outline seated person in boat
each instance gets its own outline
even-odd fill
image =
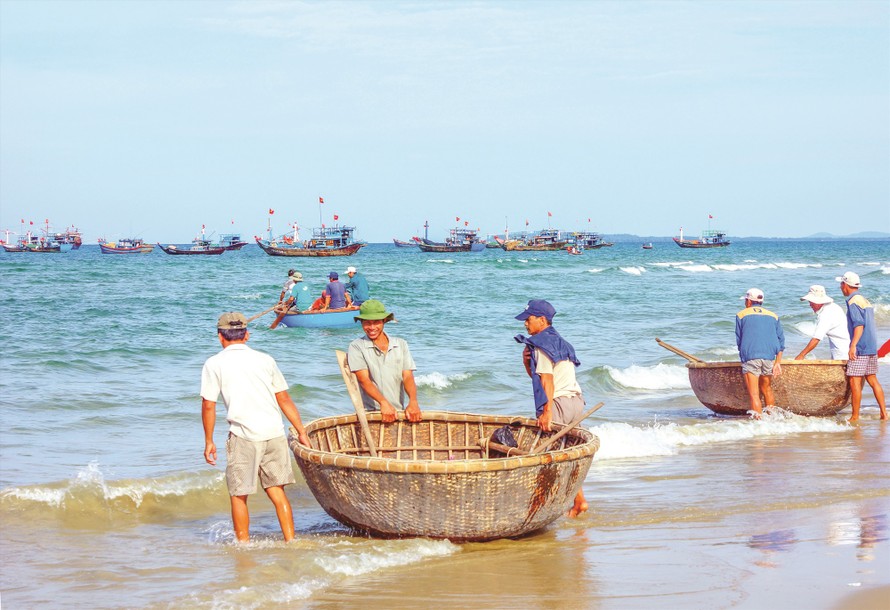
[[[291,268],[288,272],[288,277],[282,288],[279,299],[279,303],[283,304],[289,294],[295,283],[293,276],[299,272]]]
[[[736,339],[742,365],[742,371],[750,402],[750,409],[756,419],[762,415],[761,393],[767,407],[776,406],[771,386],[772,377],[781,375],[781,360],[785,345],[785,341],[782,326],[776,314],[762,307],[764,296],[762,289],[752,288],[741,298],[745,300],[745,308],[736,315],[735,322]]]
[[[393,319],[394,315],[386,310],[382,302],[373,299],[364,302],[355,320],[361,322],[365,335],[351,342],[347,354],[349,368],[357,377],[365,410],[380,411],[384,422],[394,422],[398,416],[397,409],[401,409],[407,400],[405,415],[410,422],[422,421],[422,415],[417,399],[417,390],[413,372],[416,367],[407,343],[404,339],[388,335],[384,329],[385,324]]]
[[[546,300],[534,299],[529,301],[524,311],[514,318],[525,323],[525,327],[531,336],[516,335],[515,340],[526,345],[523,351],[523,365],[532,382],[536,414],[539,427],[544,431],[551,431],[551,423],[567,425],[582,415],[585,402],[575,374],[575,368],[580,365],[572,345],[562,337],[551,324],[557,310]],[[579,490],[568,516],[575,517],[589,509],[583,494],[583,490]]]
[[[370,298],[368,282],[362,274],[356,270],[355,266],[349,266],[346,272],[350,279],[345,285],[347,293],[351,296],[353,306],[359,306]]]
[[[857,421],[859,417],[864,383],[868,383],[872,390],[880,410],[880,419],[885,421],[888,417],[883,389],[877,377],[878,363],[878,347],[873,305],[859,292],[861,282],[857,273],[847,272],[842,276],[836,278],[847,303],[846,317],[851,341],[848,353],[846,375],[850,382],[852,411],[849,421]]]
[[[846,315],[839,305],[834,302],[833,298],[827,296],[825,288],[820,285],[812,285],[807,294],[800,298],[801,301],[808,301],[811,308],[817,316],[816,328],[811,339],[801,352],[794,359],[801,360],[818,345],[823,338],[828,338],[832,360],[846,360],[848,356],[850,341],[846,320]]]
[[[324,290],[323,294],[325,301],[322,311],[330,309],[337,310],[352,307],[351,296],[347,293],[345,284],[339,282],[338,272],[329,272],[329,281]]]
[[[294,282],[290,290],[285,304],[288,310],[293,308],[298,312],[306,311],[310,309],[313,303],[312,298],[309,293],[309,287],[303,283],[302,274],[298,272],[294,272],[291,276]]]
[[[283,486],[295,483],[290,452],[282,425],[282,413],[297,431],[300,444],[310,445],[298,411],[288,393],[288,386],[273,357],[246,346],[249,335],[246,317],[238,311],[221,314],[217,326],[218,339],[223,349],[205,362],[201,377],[202,419],[205,436],[204,456],[207,463],[216,465],[217,451],[213,438],[216,419],[216,404],[221,395],[226,408],[229,432],[226,448],[227,461],[226,482],[230,497],[234,533],[238,542],[247,542],[249,537],[248,495],[255,493],[258,481],[274,505],[284,539],[288,541],[294,538],[294,525],[291,506]]]

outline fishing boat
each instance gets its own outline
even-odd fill
[[[581,247],[570,244],[566,248],[567,253],[571,255],[582,255],[584,251],[583,247]]]
[[[435,242],[425,238],[415,238],[418,248],[424,252],[448,253],[459,252],[480,252],[485,250],[485,243],[478,239],[476,230],[464,228],[455,228],[450,230],[444,242]]]
[[[851,391],[846,374],[846,362],[831,360],[789,360],[781,362],[782,374],[773,377],[771,385],[777,406],[793,413],[806,416],[833,416],[850,404]],[[716,413],[728,415],[745,415],[749,409],[749,399],[742,374],[740,362],[689,362],[687,366],[691,386],[696,396],[701,403]]]
[[[280,323],[288,327],[307,328],[346,328],[359,326],[354,317],[358,315],[359,308],[355,308],[332,311],[310,311],[298,313],[296,312],[285,314]]]
[[[50,241],[59,245],[62,251],[76,250],[79,249],[82,244],[82,236],[79,230],[72,225],[61,232],[57,232],[50,236]]]
[[[29,231],[21,236],[13,243],[2,243],[4,251],[12,253],[18,252],[39,253],[58,253],[62,252],[61,246],[49,240],[45,237],[37,236]]]
[[[302,241],[299,236],[299,228],[294,224],[293,234],[266,240],[256,237],[256,241],[260,248],[270,256],[315,257],[352,256],[367,244],[353,239],[354,227],[336,225],[331,227],[312,228],[312,238]]]
[[[424,411],[422,423],[400,422],[383,423],[378,412],[366,413],[373,449],[368,443],[356,414],[315,419],[305,427],[311,446],[300,445],[292,428],[289,444],[309,489],[326,512],[344,525],[381,538],[422,537],[460,541],[480,541],[519,537],[541,529],[567,513],[586,476],[599,445],[599,438],[579,426],[570,430],[548,450],[535,455],[530,452],[562,427],[554,425],[554,432],[542,433],[533,419],[463,413]],[[496,429],[509,425],[522,455],[506,455],[489,448],[486,441]]]
[[[654,248],[653,244],[650,242],[642,245],[642,249],[646,250],[650,250]]]
[[[674,237],[673,241],[682,248],[716,248],[729,246],[731,242],[726,237],[726,233],[721,230],[703,230],[700,239],[685,239],[683,235],[683,229],[681,226],[679,237]]]
[[[145,244],[143,240],[139,238],[123,238],[115,242],[108,242],[101,239],[99,241],[100,249],[102,254],[147,254],[153,251],[154,245],[150,244]]]
[[[571,234],[570,243],[582,250],[593,249],[597,249],[605,247],[612,247],[614,244],[610,242],[606,242],[600,234],[590,231],[579,231]]]
[[[234,251],[239,250],[248,244],[248,242],[242,240],[239,233],[229,233],[225,234],[221,234],[219,240],[218,246],[222,247],[228,251]]]
[[[501,247],[507,251],[555,251],[564,249],[570,243],[569,236],[557,229],[547,228],[537,232],[520,234],[519,238],[509,239],[505,240]]]
[[[170,255],[220,255],[226,251],[225,247],[211,245],[210,242],[205,242],[201,243],[194,243],[190,246],[181,248],[176,245],[170,245],[164,246],[159,243],[157,245],[166,253]]]
[[[416,247],[417,243],[413,240],[409,242],[407,241],[403,241],[393,238],[394,245],[401,248]]]

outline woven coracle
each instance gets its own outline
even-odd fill
[[[771,380],[776,406],[796,414],[808,416],[830,416],[836,414],[850,404],[851,392],[845,372],[845,361],[833,360],[793,360],[781,362],[782,373]],[[749,401],[739,362],[689,362],[687,366],[692,389],[700,402],[716,413],[731,415],[745,415],[749,409]]]
[[[568,511],[588,472],[599,443],[598,437],[580,427],[574,428],[541,455],[508,456],[481,448],[479,439],[487,439],[498,428],[510,424],[519,449],[529,452],[562,428],[554,424],[552,433],[542,433],[532,419],[460,413],[424,411],[422,423],[401,421],[384,425],[378,412],[366,414],[378,457],[371,456],[356,414],[319,419],[305,426],[312,448],[298,444],[292,431],[289,443],[308,486],[325,512],[345,525],[380,537],[425,537],[463,541],[477,541],[520,536],[545,527]]]

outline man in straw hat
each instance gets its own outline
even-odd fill
[[[750,410],[755,418],[760,418],[762,413],[761,393],[767,407],[776,406],[771,386],[771,377],[781,375],[781,360],[785,345],[783,329],[777,315],[761,306],[764,300],[763,291],[757,288],[751,288],[740,298],[745,300],[745,308],[735,316],[735,334],[742,364],[742,371],[750,402]]]
[[[576,379],[575,368],[580,365],[572,345],[562,337],[552,325],[556,310],[547,300],[533,299],[528,301],[526,309],[514,318],[523,322],[531,337],[516,335],[513,339],[526,345],[523,351],[523,365],[532,382],[537,422],[542,431],[550,431],[552,423],[568,425],[582,414],[585,403],[581,389]],[[572,518],[588,510],[588,504],[580,489],[568,514]]]
[[[847,360],[850,342],[845,312],[827,295],[824,287],[820,285],[814,285],[809,287],[809,292],[800,298],[801,301],[808,301],[811,308],[817,316],[816,328],[810,341],[794,359],[801,360],[818,345],[823,338],[828,338],[832,360]]]
[[[227,312],[218,317],[217,334],[223,350],[206,360],[201,378],[202,416],[205,438],[204,459],[211,465],[216,465],[217,449],[213,441],[217,400],[221,395],[226,408],[226,417],[229,423],[229,434],[226,443],[226,481],[231,500],[231,511],[235,536],[239,542],[247,542],[249,538],[249,514],[247,504],[248,495],[255,493],[258,480],[274,505],[285,542],[294,538],[294,525],[291,506],[283,487],[295,482],[288,445],[282,429],[282,412],[297,431],[300,444],[310,445],[298,411],[288,393],[288,386],[273,358],[246,346],[249,335],[246,318],[239,312]]]
[[[836,278],[847,301],[847,323],[851,341],[849,347],[846,374],[850,382],[851,390],[852,413],[849,421],[857,421],[859,417],[864,381],[870,385],[880,409],[880,419],[887,420],[887,414],[883,390],[877,378],[878,361],[877,350],[877,338],[873,307],[869,301],[858,292],[861,282],[857,273],[847,272],[842,276]]]
[[[386,310],[384,304],[378,300],[372,299],[362,303],[359,313],[354,319],[361,322],[365,335],[352,341],[349,346],[347,357],[350,370],[355,373],[359,383],[363,404],[366,410],[380,411],[383,422],[394,422],[407,397],[405,415],[410,422],[422,421],[422,414],[418,404],[416,384],[413,373],[416,367],[407,343],[404,339],[388,335],[384,330],[385,323],[394,320],[394,315]]]

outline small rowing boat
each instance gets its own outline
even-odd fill
[[[306,483],[323,509],[341,523],[372,535],[384,537],[426,537],[456,541],[477,541],[519,537],[545,527],[568,511],[586,476],[600,441],[595,435],[579,426],[568,431],[547,450],[536,454],[530,452],[563,427],[554,425],[554,432],[542,433],[533,419],[501,416],[425,411],[421,423],[401,421],[382,423],[379,412],[366,413],[373,449],[368,445],[356,414],[322,418],[305,426],[312,447],[299,445],[292,430],[289,443]],[[521,454],[508,457],[484,446],[494,431],[509,425]]]
[[[310,311],[297,313],[296,311],[285,314],[280,323],[288,327],[311,328],[347,328],[359,325],[354,319],[358,314],[359,308],[355,308],[329,311]]]

